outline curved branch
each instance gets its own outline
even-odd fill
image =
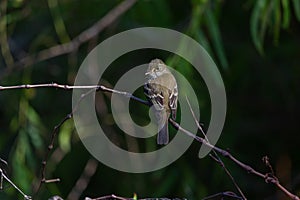
[[[188,136],[193,138],[200,143],[209,147],[215,151],[223,156],[228,158],[237,165],[248,173],[252,174],[264,179],[266,183],[272,183],[288,197],[293,200],[300,200],[300,198],[296,195],[287,190],[284,186],[281,185],[277,177],[273,174],[270,175],[270,173],[264,174],[256,170],[249,165],[246,164],[239,160],[235,157],[229,152],[220,148],[210,144],[205,138],[202,138],[181,127],[178,123],[171,118],[169,118],[169,121],[173,127]],[[102,85],[80,86],[61,85],[56,83],[51,83],[49,84],[26,85],[12,86],[0,86],[0,91],[12,89],[25,89],[47,87],[51,87],[63,89],[67,90],[74,89],[90,89],[89,91],[81,96],[77,103],[77,105],[81,102],[83,98],[90,94],[94,91],[100,91],[113,93],[121,95],[134,100],[145,105],[150,106],[149,102],[134,96],[130,93],[124,91],[120,91],[108,88]],[[76,105],[71,112],[56,126],[55,126],[51,136],[51,140],[46,157],[45,161],[43,162],[42,169],[42,178],[40,187],[42,183],[47,183],[45,176],[46,161],[49,153],[53,147],[54,140],[60,128],[64,122],[73,117],[73,113],[77,111],[76,110],[77,106]]]
[[[58,56],[70,53],[78,49],[80,45],[88,41],[96,36],[107,27],[117,19],[137,2],[137,0],[124,0],[118,5],[114,8],[102,18],[88,29],[84,31],[72,40],[70,42],[51,47],[47,49],[43,50],[39,52],[34,55],[30,55],[22,59],[18,62],[13,65],[5,69],[0,72],[0,79],[9,74],[15,70],[19,70],[38,62],[52,58]]]

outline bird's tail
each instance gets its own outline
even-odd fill
[[[157,140],[157,144],[162,145],[168,144],[169,140],[168,125],[168,117],[166,112],[161,112],[160,115],[160,119],[158,121],[158,131]]]

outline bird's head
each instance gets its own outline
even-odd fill
[[[147,71],[145,74],[147,77],[147,75],[152,76],[159,76],[164,73],[169,72],[168,68],[167,67],[163,61],[159,59],[155,59],[153,60],[149,63],[149,65]]]

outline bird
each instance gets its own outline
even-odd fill
[[[145,76],[144,93],[150,103],[154,106],[155,114],[157,121],[158,126],[157,145],[165,145],[169,143],[168,120],[171,115],[172,120],[176,120],[177,107],[178,93],[177,83],[175,78],[171,72],[168,67],[162,60],[158,59],[153,59],[149,64]]]

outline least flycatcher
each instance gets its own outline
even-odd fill
[[[175,120],[177,107],[178,92],[176,80],[164,62],[159,59],[155,59],[151,61],[145,74],[146,81],[144,87],[144,92],[148,99],[154,106],[156,112],[155,113],[158,123],[158,129],[157,144],[168,144],[169,140],[168,127],[168,120],[170,116]]]

